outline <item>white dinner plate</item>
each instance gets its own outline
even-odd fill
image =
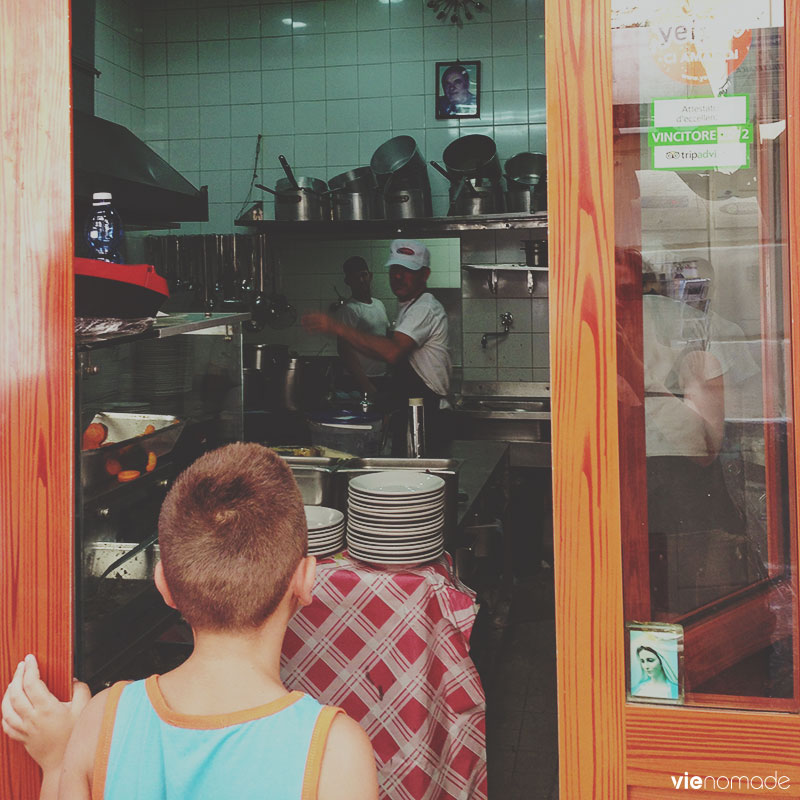
[[[413,521],[399,519],[395,520],[382,520],[349,516],[348,527],[353,527],[371,530],[373,529],[378,532],[385,531],[406,531],[410,534],[414,534],[436,525],[443,526],[444,522],[444,516],[440,514],[423,520]]]
[[[355,490],[369,495],[388,496],[416,495],[428,493],[444,487],[444,481],[441,477],[428,473],[405,470],[391,470],[360,475],[351,479],[349,485]]]
[[[374,557],[367,554],[358,554],[349,550],[347,551],[355,558],[369,564],[382,567],[411,567],[423,565],[439,558],[445,550],[442,547],[427,556],[413,559],[403,556],[396,559],[381,557]]]
[[[438,489],[428,492],[408,493],[388,495],[384,495],[365,492],[355,489],[348,489],[348,496],[352,499],[356,499],[361,502],[389,507],[393,506],[400,507],[428,502],[437,497],[444,495],[444,489]]]
[[[441,516],[419,525],[411,525],[398,520],[398,523],[393,525],[382,525],[368,521],[350,520],[347,526],[347,530],[354,530],[365,533],[370,533],[374,531],[378,534],[384,533],[391,534],[393,533],[402,535],[404,532],[408,535],[424,533],[444,526],[444,520]]]
[[[308,541],[309,547],[316,547],[332,545],[336,542],[345,538],[345,532],[341,532],[329,537],[311,538]]]
[[[384,540],[378,543],[371,541],[366,541],[349,534],[347,541],[349,544],[363,552],[374,554],[393,555],[403,553],[416,555],[422,552],[426,552],[442,544],[443,540],[440,534],[417,542],[405,542],[401,545],[393,546],[391,542]]]
[[[304,507],[306,515],[307,523],[309,529],[327,528],[339,524],[343,519],[343,514],[336,509],[320,506],[306,505]]]
[[[378,504],[372,504],[356,498],[350,497],[348,501],[348,508],[354,508],[358,511],[385,516],[407,515],[411,514],[418,515],[436,509],[440,509],[445,506],[444,497],[443,495],[427,502],[418,504],[410,504],[406,506],[385,506]]]

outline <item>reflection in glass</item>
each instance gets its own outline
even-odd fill
[[[789,535],[794,517],[791,447],[788,318],[783,15],[775,4],[688,2],[615,3],[613,18],[616,225],[621,446],[624,545],[626,616],[630,619],[678,622],[686,628],[686,686],[688,702],[750,704],[758,697],[789,701],[795,694],[792,631],[794,608],[794,570]],[[657,152],[655,130],[674,143]]]

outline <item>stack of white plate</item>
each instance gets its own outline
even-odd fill
[[[368,563],[380,565],[407,565],[422,564],[439,557],[443,551],[444,514],[445,508],[445,482],[441,477],[427,473],[407,470],[396,470],[365,474],[352,478],[349,483],[348,498],[347,547],[352,556]]]
[[[320,506],[313,506],[305,505],[305,509],[308,528],[308,555],[323,556],[338,552],[344,548],[345,534],[344,514],[336,509]]]

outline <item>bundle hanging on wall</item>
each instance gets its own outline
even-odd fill
[[[473,11],[485,11],[486,5],[478,0],[427,0],[427,6],[433,10],[436,14],[436,18],[441,21],[447,21],[460,27],[463,26],[462,14],[466,21],[471,21],[474,17]]]

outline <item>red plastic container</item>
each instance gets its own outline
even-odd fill
[[[131,319],[154,317],[169,296],[166,279],[157,274],[154,266],[145,264],[121,265],[97,260],[75,257],[74,262],[75,284],[75,313],[77,317]]]

